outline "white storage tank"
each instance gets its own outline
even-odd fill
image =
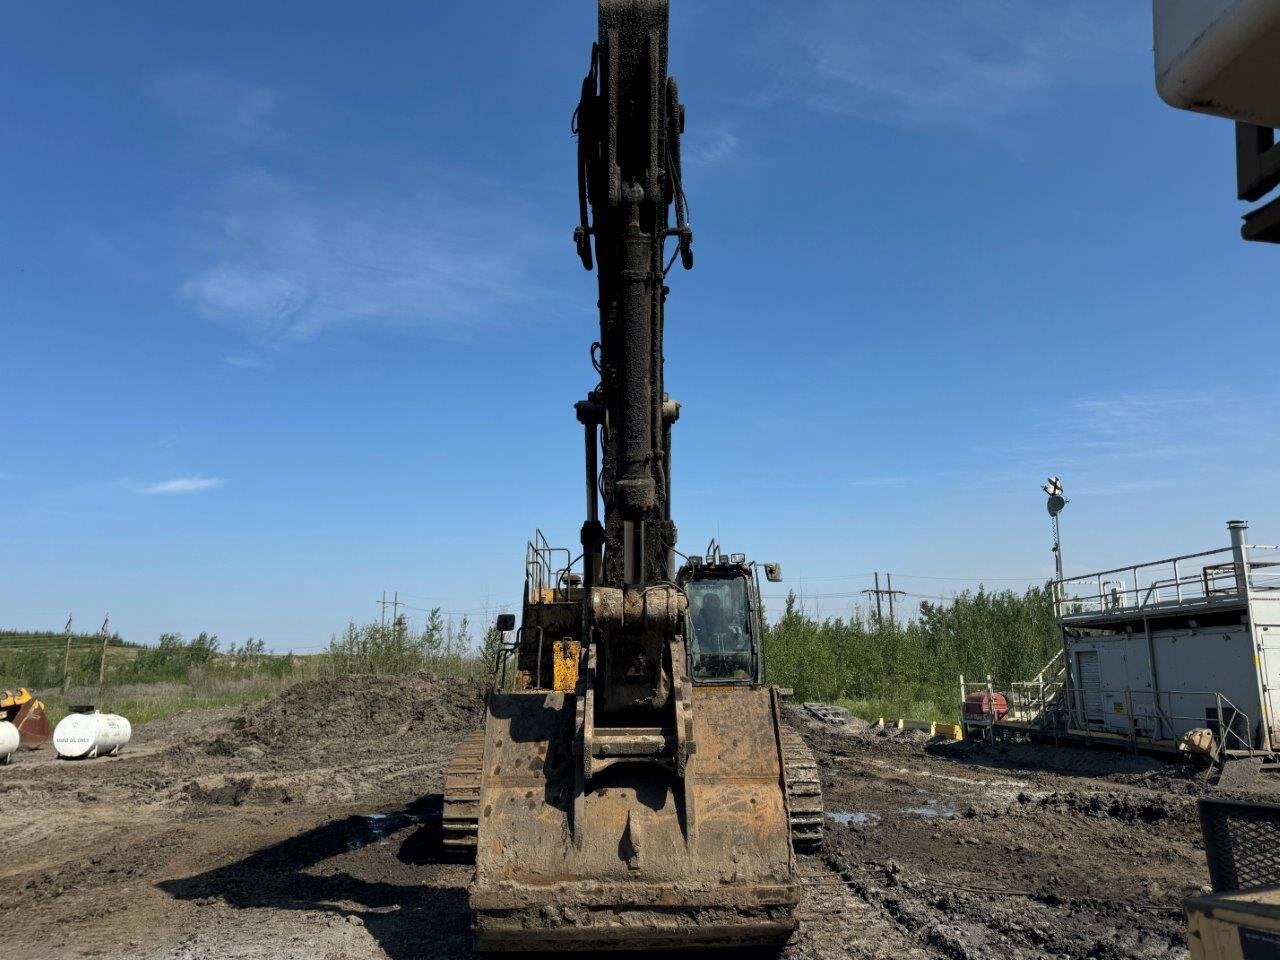
[[[13,754],[18,750],[20,741],[20,733],[14,724],[8,721],[0,721],[0,763],[7,763]]]
[[[1171,106],[1264,126],[1280,127],[1280,3],[1275,0],[1153,0],[1156,87],[1161,98]]]
[[[130,722],[125,717],[95,711],[75,712],[63,718],[55,729],[52,738],[57,755],[65,759],[81,759],[115,754],[130,741],[132,731]]]

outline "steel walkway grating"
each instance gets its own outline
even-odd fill
[[[1280,885],[1280,805],[1211,799],[1200,799],[1198,807],[1205,844],[1212,885],[1215,892],[1225,892]]]

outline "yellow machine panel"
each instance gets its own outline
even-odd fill
[[[1213,893],[1188,899],[1183,905],[1188,921],[1188,938],[1191,960],[1280,960],[1280,836],[1280,804],[1201,797],[1197,804]]]
[[[1280,886],[1244,891],[1237,891],[1191,898],[1185,904],[1189,927],[1189,946],[1192,960],[1273,960],[1280,957]]]
[[[581,646],[579,642],[567,639],[563,639],[555,645],[553,667],[553,691],[574,693],[578,679],[578,668]]]

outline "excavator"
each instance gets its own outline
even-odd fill
[[[600,382],[574,407],[585,441],[586,515],[577,559],[538,533],[526,548],[524,600],[518,630],[513,613],[498,617],[497,629],[514,632],[511,666],[488,693],[484,728],[461,743],[445,776],[443,846],[476,863],[469,891],[473,944],[480,952],[650,950],[698,947],[777,948],[792,935],[801,894],[795,855],[821,843],[823,812],[816,763],[802,740],[783,723],[781,693],[764,683],[759,573],[775,583],[781,570],[712,546],[678,565],[672,506],[672,430],[681,408],[664,390],[663,351],[667,275],[678,258],[686,271],[693,266],[692,234],[681,173],[681,140],[686,117],[675,79],[667,74],[669,0],[598,0],[598,32],[572,124],[577,137],[578,221],[574,241],[583,267],[597,272],[600,332],[589,353]]]

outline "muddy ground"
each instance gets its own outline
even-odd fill
[[[471,956],[466,930],[467,866],[444,861],[439,849],[442,772],[455,742],[479,724],[482,692],[475,685],[422,676],[299,684],[278,699],[239,710],[193,712],[140,728],[120,758],[60,763],[47,748],[0,769],[0,912],[7,942],[33,957],[176,958],[450,958]],[[1020,745],[986,748],[807,723],[793,715],[820,761],[830,818],[824,854],[800,859],[805,891],[801,931],[784,953],[790,958],[1158,958],[1187,956],[1180,902],[1208,882],[1193,806],[1197,795],[1216,789],[1195,769],[1126,755]]]

